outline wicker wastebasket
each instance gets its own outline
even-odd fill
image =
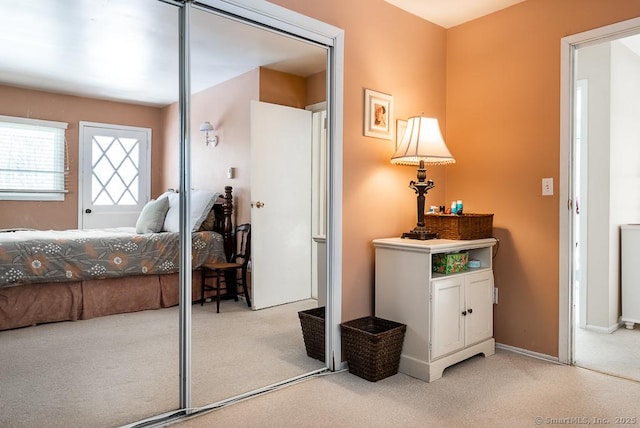
[[[319,360],[323,362],[325,361],[325,306],[298,312],[306,351],[308,356]]]
[[[374,382],[396,374],[398,370],[406,326],[407,325],[384,319],[371,316],[346,322],[341,324],[341,336],[346,358],[349,368],[349,372],[369,381]]]

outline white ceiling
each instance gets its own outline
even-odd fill
[[[178,13],[175,7],[157,0],[0,0],[0,84],[32,88],[75,95],[162,106],[176,101],[178,97]],[[191,60],[191,91],[195,93],[261,66],[308,77],[326,68],[326,52],[322,48],[196,9],[192,15]],[[427,20],[448,28],[523,1],[519,0],[384,0]],[[640,50],[633,41],[629,39],[628,46]]]
[[[178,12],[176,7],[156,0],[30,0],[8,1],[0,1],[0,83],[69,94],[155,105],[165,105],[176,101],[178,97]],[[191,58],[192,62],[191,88],[194,93],[261,66],[302,76],[306,76],[325,70],[326,51],[318,47],[199,10],[192,12]]]
[[[156,0],[0,0],[0,83],[49,91],[162,106],[174,102],[178,99],[178,13],[176,7]],[[202,11],[194,11],[191,42],[191,88],[194,93],[261,66],[304,76],[325,70],[326,52],[320,48]],[[515,3],[521,0],[386,0],[419,16],[446,27]]]
[[[445,28],[449,28],[472,20],[522,2],[527,0],[383,0],[406,11]],[[640,56],[640,34],[626,37],[618,40],[624,45],[637,55]]]
[[[422,18],[445,28],[449,28],[508,7],[526,0],[385,0],[385,1]]]

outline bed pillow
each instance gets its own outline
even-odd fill
[[[211,210],[219,194],[212,191],[200,190],[191,190],[191,194],[189,224],[191,231],[197,231]],[[171,232],[179,232],[179,197],[177,193],[169,196],[170,206],[163,225],[163,230]]]
[[[213,206],[217,199],[219,194],[215,192],[202,190],[193,190],[191,193],[191,231],[197,231],[205,220],[213,208]]]
[[[161,231],[170,205],[168,197],[163,197],[156,200],[149,201],[143,208],[136,223],[136,233],[140,234],[147,233],[155,233]]]
[[[178,193],[172,193],[167,196],[169,200],[170,205],[164,221],[164,224],[162,230],[170,232],[179,232],[179,197]]]
[[[214,227],[216,224],[216,210],[214,209],[215,205],[215,203],[219,197],[214,202],[211,209],[199,228],[198,231],[214,231]]]

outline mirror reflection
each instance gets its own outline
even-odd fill
[[[99,2],[94,0],[56,1],[29,0],[0,6],[8,24],[0,29],[0,142],[15,151],[18,133],[24,144],[35,144],[23,128],[62,130],[63,142],[49,141],[63,156],[50,160],[56,168],[34,173],[24,160],[11,177],[42,176],[53,170],[52,179],[32,179],[34,188],[25,188],[27,180],[0,181],[0,259],[12,259],[0,269],[0,356],[9,369],[1,371],[0,426],[117,426],[178,408],[178,256],[160,251],[178,247],[163,238],[175,234],[178,179],[178,9],[157,0]],[[324,362],[306,355],[299,317],[324,304],[325,153],[326,51],[322,48],[202,10],[193,10],[191,40],[191,162],[193,251],[193,406],[202,406],[324,367]],[[55,254],[73,254],[77,264],[55,265]],[[60,235],[68,229],[87,229],[98,235],[95,242],[86,234]],[[102,235],[103,228],[128,228],[127,235]],[[25,254],[18,252],[17,238],[32,239]]]
[[[217,84],[198,91],[194,88],[191,100],[192,157],[190,162],[193,188],[208,188],[216,183],[234,186],[234,227],[250,227],[250,234],[236,240],[237,253],[243,254],[250,247],[250,264],[229,273],[219,264],[205,266],[205,304],[193,306],[193,398],[195,406],[201,406],[273,384],[324,367],[324,362],[308,357],[303,344],[298,313],[318,306],[317,267],[317,244],[312,237],[324,234],[324,155],[325,148],[324,121],[326,114],[326,49],[196,9],[193,14],[191,82],[200,82],[216,70],[229,74]],[[208,144],[199,127],[208,121],[215,128],[208,133],[217,137],[219,144]],[[221,67],[227,57],[237,57],[240,52],[243,59],[232,66]],[[238,283],[230,287],[224,275],[236,277]],[[217,285],[221,282],[221,301],[217,302]],[[241,264],[247,259],[232,260]]]

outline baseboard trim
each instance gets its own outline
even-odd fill
[[[495,348],[508,351],[534,358],[550,362],[557,364],[566,365],[559,361],[559,358],[545,354],[540,353],[516,347],[509,345],[498,343],[496,343]]]
[[[591,325],[586,325],[583,327],[579,327],[590,331],[591,331],[599,333],[610,334],[617,330],[618,329],[623,326],[624,322],[619,322],[607,327],[603,327]]]

